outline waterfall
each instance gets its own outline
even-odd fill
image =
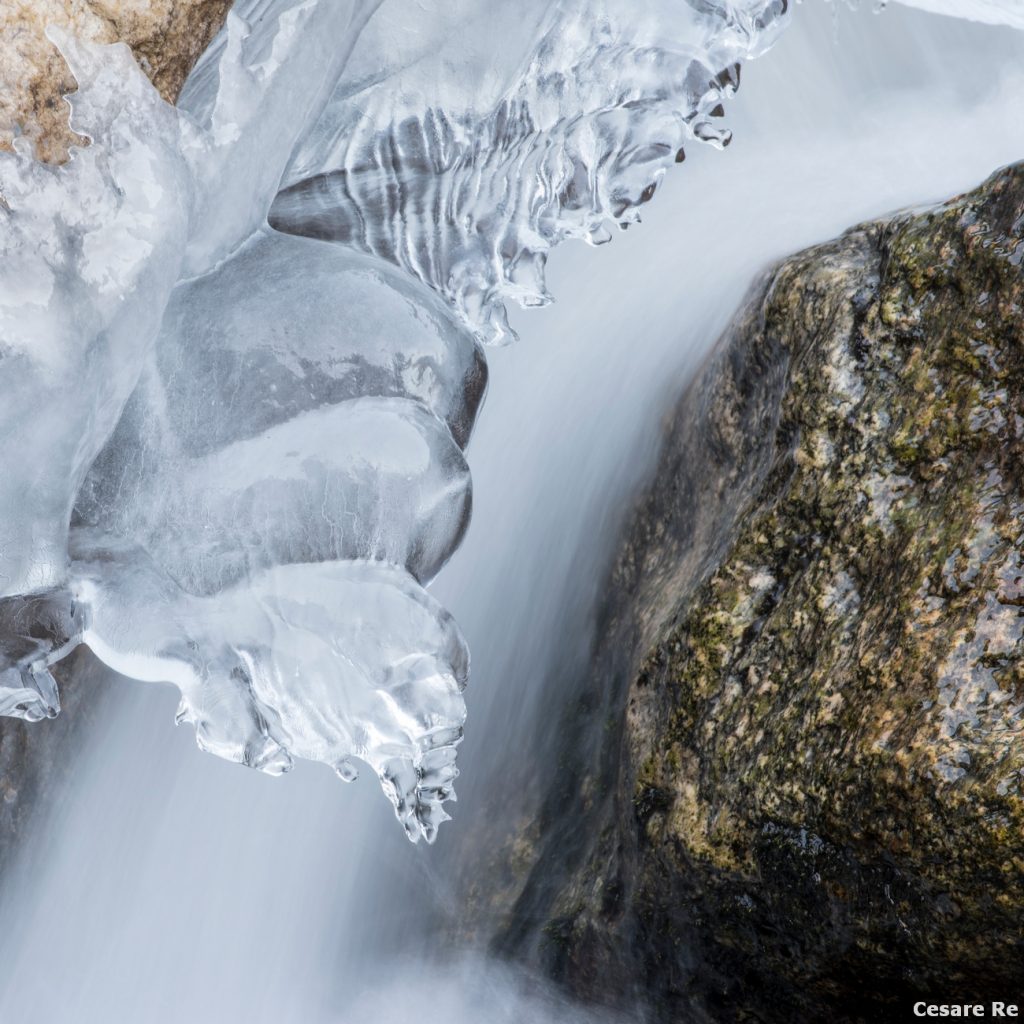
[[[588,648],[593,608],[629,498],[653,467],[661,413],[728,321],[754,274],[771,260],[897,206],[934,201],[978,181],[998,165],[1024,155],[1024,122],[1020,114],[1024,36],[893,6],[878,15],[806,2],[768,56],[750,65],[729,114],[734,140],[727,152],[692,146],[684,169],[668,174],[643,224],[600,251],[565,245],[549,257],[546,287],[559,301],[543,311],[514,315],[520,344],[488,351],[490,395],[467,451],[474,470],[474,520],[461,547],[426,593],[456,618],[474,655],[457,818],[430,848],[406,843],[370,778],[343,789],[322,765],[304,763],[275,781],[197,752],[187,730],[166,729],[179,695],[111,676],[110,712],[80,751],[70,790],[53,807],[41,808],[1,887],[0,1010],[5,1019],[36,1022],[217,1021],[390,1024],[402,1020],[595,1021],[599,1011],[569,1005],[532,972],[488,959],[485,934],[470,950],[446,945],[444,922],[463,916],[457,865],[488,850],[471,846],[475,822],[491,820],[522,804],[506,782],[530,776],[509,768],[525,763],[540,776],[558,770],[552,758],[569,669]],[[474,373],[476,340],[466,335],[458,379]],[[436,644],[456,662],[448,637]]]

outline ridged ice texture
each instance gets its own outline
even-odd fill
[[[685,144],[694,139],[725,146],[731,136],[715,124],[738,83],[741,63],[768,48],[785,21],[787,0],[571,0],[556,4],[535,0],[514,4],[460,0],[440,8],[388,1],[375,15],[323,115],[296,152],[269,220],[280,230],[336,241],[395,263],[442,294],[482,340],[495,344],[510,337],[503,303],[513,299],[528,307],[548,303],[544,266],[550,249],[568,237],[605,242],[610,221],[625,226],[638,219],[638,207],[651,198],[667,165],[683,158]]]

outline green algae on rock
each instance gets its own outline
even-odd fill
[[[590,687],[606,694],[622,723],[578,776],[609,793],[574,848],[563,847],[561,883],[527,886],[531,917],[546,920],[533,949],[577,994],[603,1001],[651,1000],[660,1020],[904,1020],[917,993],[1008,999],[1024,976],[1024,164],[937,208],[866,225],[787,260],[767,276],[678,406],[652,487],[639,506],[612,578]],[[509,949],[528,940],[509,934]]]

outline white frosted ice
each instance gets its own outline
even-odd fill
[[[72,101],[74,129],[93,140],[91,146],[73,149],[70,163],[56,168],[37,163],[28,143],[19,140],[15,154],[0,153],[0,428],[7,453],[0,479],[0,598],[53,587],[63,583],[67,560],[67,525],[74,497],[85,473],[112,430],[138,378],[149,342],[159,327],[161,313],[179,273],[187,232],[190,181],[180,149],[176,117],[139,69],[127,47],[85,45],[57,31],[53,33],[80,85]]]
[[[355,777],[354,756],[372,766],[410,839],[434,839],[457,773],[454,762],[466,710],[461,693],[468,676],[468,650],[452,618],[404,570],[381,562],[349,561],[276,567],[205,598],[191,595],[172,582],[139,547],[114,543],[88,531],[75,531],[72,593],[88,611],[83,639],[111,668],[140,681],[174,683],[183,694],[177,720],[194,725],[200,748],[275,775],[290,768],[293,756],[329,763],[347,782]]]

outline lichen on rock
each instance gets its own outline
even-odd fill
[[[232,0],[6,0],[0,7],[0,148],[9,149],[16,135],[26,137],[35,147],[38,159],[55,164],[67,159],[69,146],[84,144],[68,127],[68,107],[62,98],[77,86],[64,60],[45,34],[48,26],[64,28],[85,41],[108,44],[121,41],[130,46],[141,67],[167,102],[174,104],[187,75],[225,19]]]
[[[639,988],[663,1020],[879,1020],[907,1014],[910,996],[944,991],[966,998],[1003,997],[1024,979],[1024,199],[1024,164],[937,208],[866,225],[788,260],[767,276],[677,408],[655,480],[636,513],[611,583],[590,686],[615,695],[622,725],[591,764],[611,793],[549,894],[534,949],[579,995],[624,1002]]]

